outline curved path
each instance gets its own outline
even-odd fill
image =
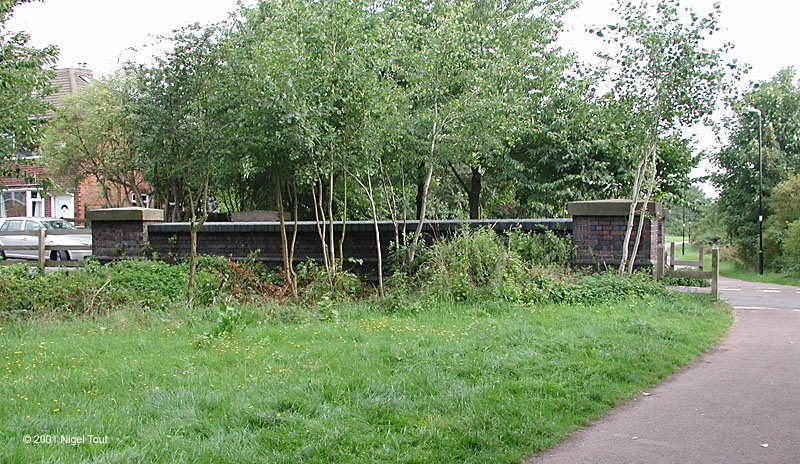
[[[591,426],[579,431],[556,447],[527,459],[523,463],[562,464],[692,463],[705,464],[759,463],[780,464],[800,463],[800,287],[755,283],[721,278],[720,287],[722,296],[735,307],[736,322],[730,332],[720,344],[657,386],[611,412]]]

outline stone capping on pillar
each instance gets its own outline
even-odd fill
[[[609,200],[575,201],[568,203],[568,211],[571,216],[629,216],[630,210],[631,200],[623,199],[611,199]],[[647,205],[646,209],[649,216],[654,216],[660,219],[665,217],[665,209],[658,203],[650,201]],[[641,206],[642,202],[637,205],[637,213],[641,211]]]
[[[154,222],[164,222],[164,211],[160,209],[143,208],[135,207],[123,207],[121,208],[107,208],[87,211],[86,218],[92,222],[105,221],[131,221]]]

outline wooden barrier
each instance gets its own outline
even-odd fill
[[[684,261],[674,260],[674,242],[669,243],[669,251],[666,250],[663,245],[659,245],[655,275],[656,280],[661,280],[665,277],[690,278],[711,279],[711,294],[715,299],[719,299],[719,249],[715,247],[712,250],[712,268],[710,272],[704,271],[703,255],[702,246],[699,249],[699,261]],[[688,269],[675,269],[675,266],[682,266],[690,268]]]

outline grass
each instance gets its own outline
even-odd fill
[[[747,281],[786,285],[800,286],[800,276],[796,275],[793,276],[781,273],[771,272],[765,272],[762,276],[755,271],[736,267],[734,263],[730,262],[720,262],[720,274],[724,276]]]
[[[296,322],[275,322],[277,316],[265,310],[244,310],[231,334],[216,338],[202,337],[218,326],[216,309],[182,313],[118,311],[95,318],[3,322],[0,328],[3,391],[0,395],[0,463],[131,463],[511,463],[547,447],[674,371],[716,342],[732,322],[729,310],[697,295],[676,294],[668,298],[627,299],[615,304],[525,307],[499,302],[456,305],[441,303],[413,304],[405,313],[389,313],[365,302],[329,307],[327,320],[283,316]],[[24,435],[109,436],[107,444],[24,444]]]
[[[664,239],[665,243],[668,243],[673,242],[678,243],[683,241],[687,239],[686,238],[679,235],[665,235]]]

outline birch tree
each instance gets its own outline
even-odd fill
[[[726,61],[727,52],[732,48],[732,44],[712,45],[711,37],[719,30],[720,7],[717,3],[709,14],[701,15],[688,8],[682,8],[679,0],[660,0],[656,2],[619,0],[615,13],[621,18],[618,24],[606,26],[593,31],[610,45],[614,52],[600,55],[609,61],[611,78],[616,97],[630,105],[636,133],[639,140],[635,165],[630,207],[619,269],[632,273],[647,211],[647,205],[659,187],[657,172],[660,140],[703,121],[713,112],[720,98],[729,88],[730,78],[736,76],[738,67],[734,61]]]

